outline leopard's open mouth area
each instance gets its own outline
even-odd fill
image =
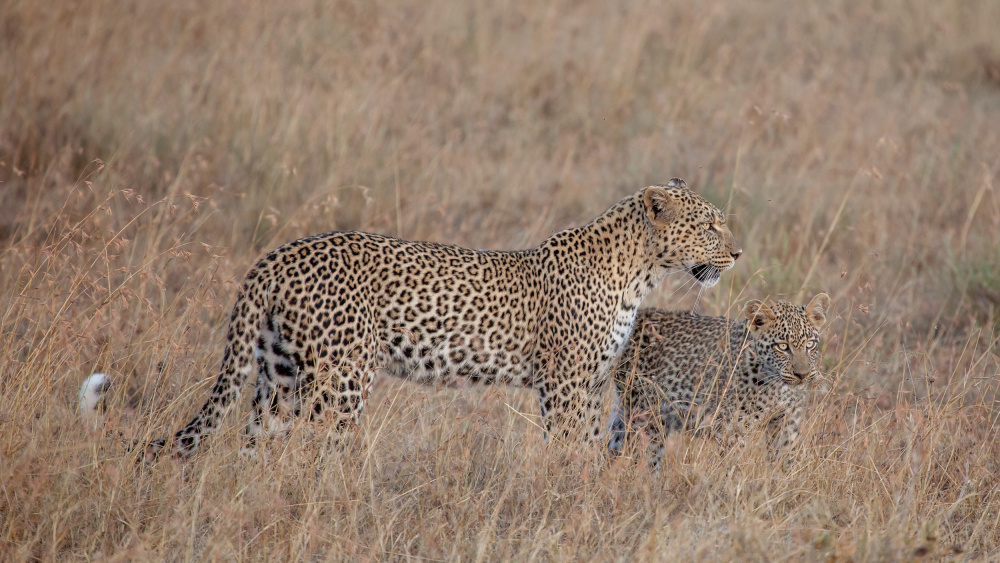
[[[721,279],[721,273],[719,269],[707,263],[701,263],[691,267],[687,270],[699,283],[706,287],[712,287]]]

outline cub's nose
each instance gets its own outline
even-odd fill
[[[742,249],[740,249],[733,252],[731,252],[731,254],[734,260],[738,259],[742,254]]]
[[[804,373],[794,372],[793,370],[793,375],[800,381],[802,381],[807,377],[808,373]]]

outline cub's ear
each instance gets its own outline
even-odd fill
[[[823,326],[826,322],[826,314],[831,305],[831,298],[825,293],[819,293],[806,305],[805,310],[807,317],[814,327],[819,328]]]
[[[674,219],[676,212],[676,208],[678,204],[675,200],[664,188],[657,186],[653,186],[645,189],[643,195],[643,200],[646,214],[650,221],[656,224],[665,224],[670,222]]]
[[[742,314],[749,322],[749,328],[752,333],[768,327],[776,320],[776,316],[772,310],[765,304],[759,300],[754,299],[747,301],[742,310]]]

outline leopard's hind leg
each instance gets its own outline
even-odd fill
[[[258,367],[258,376],[251,409],[250,419],[246,428],[247,437],[241,451],[241,455],[255,458],[259,439],[268,435],[288,433],[301,412],[301,382],[313,379],[308,376],[309,370],[303,357],[306,351],[297,349],[291,340],[282,336],[279,326],[281,317],[276,314],[268,317],[256,343],[255,351]]]

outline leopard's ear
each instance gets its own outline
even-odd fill
[[[754,299],[746,302],[742,310],[742,314],[748,321],[750,331],[755,332],[768,327],[776,320],[776,316],[770,308],[760,300]]]
[[[831,298],[825,293],[819,293],[806,305],[805,310],[808,320],[812,323],[815,328],[821,328],[826,322],[826,315],[831,305]]]
[[[688,187],[683,179],[677,178],[671,178],[666,185],[667,187],[671,187],[684,189],[688,189]]]
[[[657,186],[652,186],[645,189],[643,193],[643,201],[647,217],[653,223],[657,225],[661,225],[669,223],[674,220],[678,203],[663,187]]]

